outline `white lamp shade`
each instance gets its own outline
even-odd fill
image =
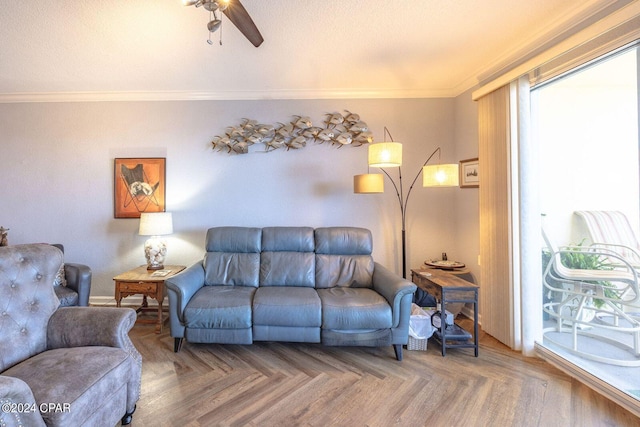
[[[444,187],[459,186],[459,179],[458,164],[439,164],[435,165],[423,166],[423,187]]]
[[[354,193],[362,194],[367,193],[384,193],[384,178],[382,174],[363,174],[359,175],[354,175]]]
[[[370,144],[368,150],[368,162],[369,166],[378,167],[399,167],[402,163],[402,144],[394,142],[382,142],[380,143]]]
[[[167,212],[156,212],[154,213],[141,213],[139,228],[139,235],[156,236],[172,234],[173,233],[172,214]]]

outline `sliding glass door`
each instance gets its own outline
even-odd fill
[[[595,61],[581,68],[534,88],[531,93],[531,100],[534,134],[533,142],[539,147],[539,186],[542,226],[554,246],[571,245],[587,246],[594,241],[594,232],[578,212],[617,212],[628,220],[631,231],[624,231],[640,238],[640,163],[638,113],[638,48],[634,47]],[[545,339],[541,344],[577,366],[626,393],[640,399],[640,366],[618,366],[614,363],[597,362]],[[609,353],[617,351],[603,344],[612,331],[607,331],[600,339],[587,333],[578,333],[568,339],[588,340],[580,343],[586,353],[606,352],[602,360],[612,360],[618,357]],[[640,302],[636,311],[626,306],[624,310],[640,317]],[[548,328],[553,321],[546,312],[543,326]],[[554,297],[542,288],[544,302]],[[578,332],[588,332],[589,325],[580,325]],[[633,346],[634,334],[628,334],[629,344]],[[594,318],[594,323],[603,319]]]

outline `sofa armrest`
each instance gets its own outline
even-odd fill
[[[34,396],[30,388],[24,381],[13,377],[0,375],[0,403],[3,407],[0,411],[0,425],[10,427],[27,426],[46,427],[41,415]]]
[[[65,278],[67,282],[67,287],[73,289],[78,295],[78,306],[88,306],[91,286],[92,272],[88,266],[82,264],[72,263],[65,263],[64,267],[65,271]]]
[[[388,302],[392,308],[392,315],[393,327],[398,327],[400,320],[401,301],[404,296],[413,294],[417,288],[415,284],[407,280],[392,272],[377,262],[374,264],[373,281],[374,290],[383,296]]]
[[[172,318],[172,325],[174,320],[173,316],[177,316],[179,321],[183,322],[183,312],[187,304],[196,292],[204,286],[205,273],[203,263],[199,262],[189,267],[176,275],[165,280],[165,287],[167,288],[170,301],[170,315]]]
[[[53,313],[49,321],[47,331],[47,349],[89,346],[106,346],[122,348],[131,353],[132,344],[129,338],[128,333],[135,323],[137,316],[135,310],[128,308],[104,307],[61,307]]]

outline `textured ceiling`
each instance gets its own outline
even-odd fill
[[[242,0],[266,40],[259,48],[253,47],[226,18],[222,18],[222,46],[215,33],[213,46],[206,43],[208,15],[202,8],[184,7],[179,0],[123,0],[31,2],[10,0],[2,2],[0,13],[0,98],[18,94],[95,93],[172,93],[212,99],[361,97],[416,97],[455,96],[476,85],[479,77],[488,75],[529,50],[616,1],[598,0],[324,0]]]

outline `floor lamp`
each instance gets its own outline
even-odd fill
[[[391,142],[374,143],[369,145],[368,160],[368,166],[380,168],[391,182],[396,192],[401,214],[402,262],[403,277],[407,279],[406,266],[406,218],[407,206],[413,187],[422,172],[423,176],[423,187],[450,187],[459,185],[459,179],[458,164],[443,164],[427,165],[437,152],[439,161],[441,151],[440,147],[436,148],[426,160],[411,183],[405,196],[404,192],[401,167],[402,163],[402,144],[394,141],[386,127],[384,127],[385,135],[389,135]],[[354,193],[363,194],[384,193],[384,178],[382,174],[374,174],[369,173],[354,176]],[[384,168],[396,167],[398,171],[398,178],[397,183]]]

